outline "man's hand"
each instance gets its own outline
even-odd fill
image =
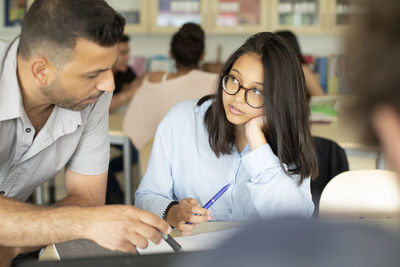
[[[22,250],[18,248],[6,247],[4,247],[0,246],[0,267],[9,267],[12,260],[17,256],[22,253]]]
[[[14,251],[14,248],[5,247],[1,247],[0,245],[0,267],[9,267],[12,260],[17,256]]]
[[[157,244],[161,241],[161,236],[158,230],[164,233],[170,233],[171,229],[169,225],[155,214],[140,209],[133,206],[117,205],[110,205],[108,206],[104,206],[88,208],[87,217],[89,221],[87,231],[87,238],[92,240],[104,247],[113,250],[119,250],[125,252],[136,252],[136,246],[143,249],[148,246],[148,239]]]
[[[0,246],[0,267],[9,267],[13,259],[19,255],[24,253],[28,253],[40,250],[43,247],[4,247]]]
[[[185,198],[178,204],[171,207],[167,214],[166,221],[171,225],[177,228],[183,236],[191,235],[192,232],[199,223],[208,221],[208,220],[212,219],[211,213],[206,209],[202,208],[196,199],[190,198]],[[187,221],[193,224],[186,224]]]

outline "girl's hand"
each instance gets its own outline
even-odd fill
[[[254,118],[247,122],[245,126],[245,131],[248,144],[249,143],[251,150],[254,150],[263,145],[268,143],[267,142],[263,131],[264,123],[263,116],[259,116]]]
[[[190,198],[184,198],[179,204],[172,206],[168,212],[166,217],[166,221],[171,225],[175,227],[180,231],[183,236],[190,235],[197,225],[201,222],[205,222],[212,219],[211,213],[206,209],[202,208],[196,199]],[[193,224],[186,224],[187,221]]]

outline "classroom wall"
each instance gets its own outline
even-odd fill
[[[170,42],[172,35],[170,34],[132,34],[130,43],[131,49],[131,54],[135,56],[148,56],[160,55],[169,56],[169,50]],[[317,56],[326,56],[334,54],[340,54],[342,50],[341,38],[337,35],[301,35],[298,36],[301,47],[304,54],[311,54]],[[216,34],[206,36],[206,61],[216,62],[217,54],[217,47],[222,44],[222,52],[221,59],[222,61],[226,60],[229,55],[244,42],[249,35],[214,35]],[[8,29],[0,28],[0,39],[4,40],[8,40],[12,39],[19,34],[20,30],[18,27]]]
[[[131,53],[134,55],[152,56],[156,54],[169,56],[169,48],[172,35],[168,34],[164,35],[135,34],[131,36]],[[340,54],[342,50],[341,38],[337,35],[325,35],[321,36],[309,35],[298,36],[301,47],[304,54],[311,54],[317,56],[327,56],[333,54]],[[206,61],[215,61],[216,59],[217,49],[218,45],[222,45],[222,51],[221,60],[226,60],[228,56],[244,42],[249,35],[207,35],[206,40]]]
[[[147,57],[159,54],[167,56],[169,55],[169,45],[172,34],[133,34],[131,37],[131,47],[132,55],[137,56],[145,56]],[[302,35],[298,36],[301,47],[304,54],[311,54],[317,56],[328,56],[332,54],[340,54],[342,50],[341,47],[341,38],[337,35]],[[206,37],[206,61],[210,61],[214,62],[216,58],[218,44],[223,46],[221,59],[222,61],[226,60],[229,55],[244,42],[249,35],[217,35],[213,34]],[[0,39],[7,40],[12,39],[20,33],[20,27],[10,28],[5,28],[2,26],[4,23],[4,1],[0,0]]]

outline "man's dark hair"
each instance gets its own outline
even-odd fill
[[[275,33],[263,32],[252,36],[228,58],[222,70],[215,96],[207,96],[199,100],[198,106],[207,100],[214,97],[214,101],[206,112],[204,122],[209,134],[209,143],[216,155],[232,153],[235,137],[234,125],[227,120],[223,105],[222,94],[223,96],[222,78],[229,73],[235,61],[244,54],[255,53],[260,56],[264,73],[264,125],[263,131],[268,143],[273,151],[278,157],[283,169],[283,164],[288,165],[288,172],[301,175],[300,184],[307,176],[317,176],[317,160],[314,146],[310,131],[309,120],[309,108],[307,102],[305,79],[300,63],[294,55],[292,50]]]
[[[191,67],[194,68],[198,67],[199,62],[204,51],[205,44],[204,43],[205,36],[204,32],[200,26],[196,24],[192,23],[186,23],[180,28],[178,32],[174,34],[171,43],[171,52],[176,62],[177,66]]]
[[[395,109],[400,116],[400,76],[399,72],[400,66],[400,0],[384,0],[380,1],[364,0],[356,2],[362,11],[356,14],[353,21],[353,26],[347,40],[347,53],[350,64],[347,69],[352,71],[349,74],[349,84],[352,93],[357,96],[349,109],[356,124],[362,126],[361,132],[362,132],[366,141],[376,145],[378,141],[376,137],[370,120],[373,113],[379,105],[386,105]]]
[[[103,0],[35,0],[25,16],[22,26],[19,47],[19,51],[24,59],[29,59],[34,53],[43,53],[51,58],[68,54],[65,50],[73,50],[76,44],[77,39],[82,38],[104,47],[112,46],[120,40],[125,26],[125,20]]]

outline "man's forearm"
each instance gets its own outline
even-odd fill
[[[53,205],[56,206],[69,206],[73,205],[80,206],[97,206],[106,204],[103,202],[105,201],[100,201],[96,199],[84,197],[80,195],[70,195],[58,201]]]
[[[5,197],[0,197],[0,245],[10,247],[27,247],[42,246],[84,237],[86,224],[81,222],[86,221],[88,214],[84,212],[82,207],[75,206],[63,207],[43,207],[21,202]]]

